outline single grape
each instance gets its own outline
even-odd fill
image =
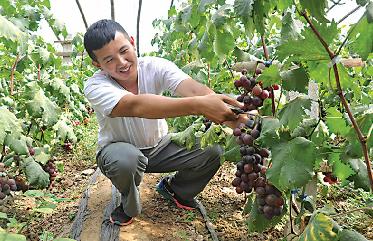
[[[241,182],[241,178],[237,177],[232,181],[232,186],[237,187],[239,186]]]
[[[267,90],[263,90],[259,97],[263,100],[269,98],[269,92]]]
[[[237,88],[241,87],[242,86],[242,82],[239,80],[235,80],[234,82],[234,86]]]
[[[256,85],[252,90],[252,94],[256,96],[260,96],[262,92],[262,88],[258,85]]]

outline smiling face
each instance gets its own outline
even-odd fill
[[[95,55],[97,60],[92,64],[106,72],[114,79],[120,84],[126,86],[126,87],[130,86],[137,85],[137,59],[134,41],[132,37],[129,41],[121,32],[116,32],[114,40],[111,41],[100,49],[92,51]]]

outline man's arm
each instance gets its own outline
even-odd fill
[[[138,95],[128,94],[121,98],[117,104],[113,109],[111,113],[111,117],[122,117],[126,116],[131,117],[138,117],[155,119],[191,115],[202,115],[214,122],[219,123],[236,120],[237,116],[226,106],[226,103],[239,107],[241,104],[234,99],[224,95],[215,94],[211,94],[200,96],[177,98],[168,97],[150,94],[142,94]]]
[[[215,92],[206,86],[200,83],[193,79],[189,78],[184,80],[177,86],[175,93],[179,96],[187,97],[194,96],[199,96],[203,95],[214,94]]]

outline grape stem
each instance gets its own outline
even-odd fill
[[[231,67],[228,63],[226,59],[225,58],[224,63],[230,72],[232,78],[234,78],[234,75]]]
[[[367,143],[367,138],[363,134],[360,129],[353,115],[345,97],[340,83],[340,78],[337,65],[333,63],[333,69],[336,82],[337,89],[337,93],[340,98],[343,105],[347,113],[360,142],[362,148],[365,161],[370,182],[371,190],[373,190],[373,177],[371,165],[368,152]],[[336,55],[331,51],[326,42],[315,27],[309,17],[306,11],[303,11],[299,14],[304,17],[307,22],[310,26],[312,30],[319,40],[327,52],[332,61]]]
[[[290,198],[291,208],[290,206],[289,211],[290,215],[289,213],[290,222],[291,234],[293,234],[297,235],[297,234],[294,229],[293,224],[292,213],[293,195],[294,194],[290,193]]]
[[[16,57],[15,63],[14,61],[11,71],[10,84],[10,95],[13,95],[14,93],[14,75],[16,67],[19,61],[20,55],[19,57],[19,53]]]
[[[266,60],[268,61],[269,59],[269,55],[267,47],[265,41],[264,37],[262,34],[261,38],[264,54]],[[272,110],[272,116],[275,116],[276,114],[276,109],[274,95],[274,91],[272,87],[271,89],[271,94]]]

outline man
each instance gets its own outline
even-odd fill
[[[89,27],[84,37],[84,46],[92,60],[93,65],[101,70],[88,79],[84,88],[84,93],[95,111],[99,124],[97,163],[103,174],[107,176],[121,193],[122,202],[111,214],[111,222],[122,226],[130,224],[135,216],[141,212],[141,205],[139,193],[139,187],[144,172],[169,172],[178,171],[175,175],[163,178],[157,186],[157,191],[166,198],[173,201],[178,207],[190,210],[196,207],[195,197],[207,184],[219,168],[221,149],[217,146],[212,146],[202,150],[197,146],[190,151],[171,142],[170,137],[167,133],[167,124],[164,118],[190,115],[202,115],[217,123],[227,122],[231,125],[236,125],[240,118],[227,107],[226,103],[238,107],[242,107],[240,103],[233,99],[223,95],[215,94],[212,90],[192,79],[171,62],[162,58],[152,57],[137,58],[134,39],[128,35],[121,25],[111,20],[100,20]],[[182,98],[160,96],[165,89]]]

